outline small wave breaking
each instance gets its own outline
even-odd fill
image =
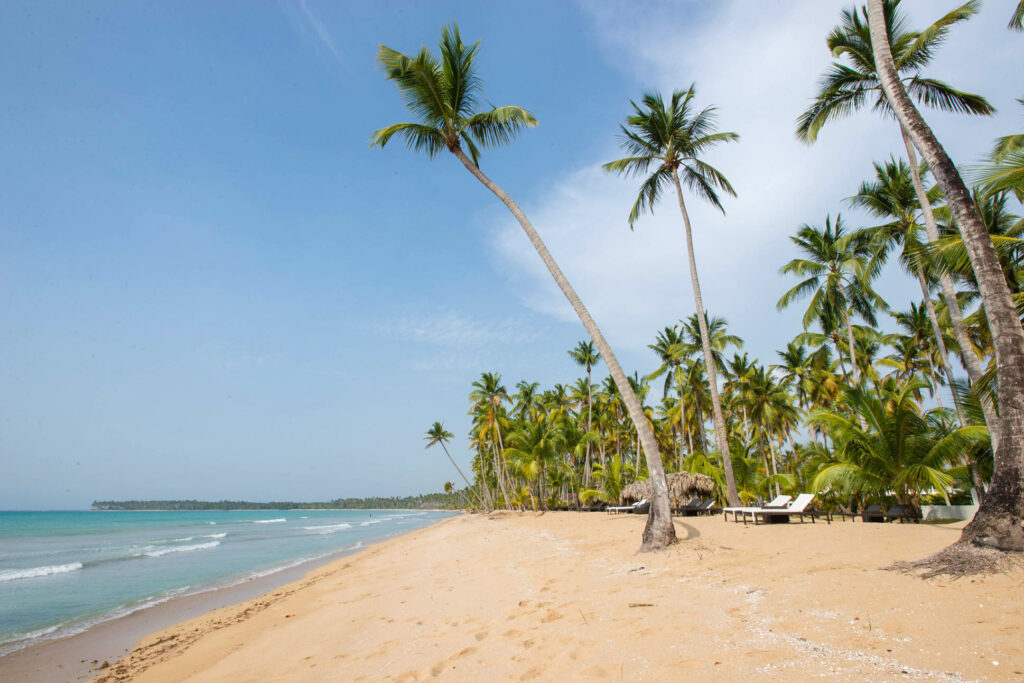
[[[211,541],[209,542],[191,545],[168,547],[148,550],[142,554],[148,557],[158,557],[173,553],[186,552],[208,549],[216,547],[220,545],[220,541]]]
[[[338,524],[313,526],[306,526],[302,528],[320,534],[331,534],[342,530],[351,528],[351,524],[345,523]]]
[[[81,562],[67,563],[69,564],[43,566],[30,568],[18,569],[0,570],[0,582],[24,579],[37,578],[59,574],[67,573],[82,569],[83,566]]]
[[[262,520],[254,520],[254,523],[259,524],[265,524],[278,523],[287,522],[286,518],[276,518],[278,519]]]

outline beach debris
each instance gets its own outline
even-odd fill
[[[100,669],[104,669],[109,668],[110,665],[108,661],[104,660],[100,666],[99,667]]]
[[[629,573],[634,573],[639,572],[644,570],[645,568],[644,566],[640,566],[629,570]]]
[[[652,607],[656,606],[652,603],[629,603],[628,607],[630,608],[645,607]]]
[[[578,610],[582,617],[585,624],[589,626],[589,623],[586,618],[582,611],[582,609],[578,608]]]

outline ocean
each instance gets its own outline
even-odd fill
[[[406,533],[453,515],[449,512],[389,510],[266,510],[262,511],[103,512],[0,512],[0,656],[43,640],[78,633],[98,623],[180,596],[229,586],[335,554],[357,550],[370,543]]]

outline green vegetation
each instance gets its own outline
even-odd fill
[[[433,493],[414,496],[394,497],[341,498],[326,502],[315,502],[311,503],[293,502],[209,501],[187,500],[156,500],[94,501],[91,509],[108,511],[121,510],[168,510],[175,511],[198,510],[278,510],[301,509],[405,509],[453,510],[465,508],[465,490],[451,490],[445,493]]]
[[[645,93],[621,129],[625,158],[605,164],[607,170],[643,179],[637,200],[622,222],[632,227],[642,213],[652,211],[663,192],[674,190],[681,214],[697,313],[650,333],[656,360],[644,375],[625,376],[594,323],[518,206],[477,168],[478,146],[507,142],[534,118],[519,107],[472,114],[478,87],[470,65],[478,47],[464,48],[455,29],[445,27],[439,61],[424,49],[415,59],[382,47],[381,64],[423,124],[398,124],[375,133],[374,144],[382,146],[395,134],[431,156],[447,148],[512,210],[592,337],[568,352],[586,375],[570,385],[518,381],[512,393],[497,372],[483,372],[469,394],[474,505],[483,508],[577,508],[597,502],[613,502],[632,480],[651,478],[653,522],[662,514],[664,471],[700,472],[714,478],[720,502],[748,501],[812,490],[822,505],[857,509],[872,503],[978,500],[982,507],[961,541],[1024,551],[1024,327],[1024,222],[1014,211],[1024,197],[1021,133],[999,138],[968,188],[914,104],[962,114],[989,115],[995,111],[984,97],[958,89],[924,72],[951,28],[975,15],[980,3],[967,1],[922,30],[910,30],[897,0],[869,0],[867,6],[845,10],[826,42],[833,60],[809,108],[797,118],[796,137],[812,144],[826,125],[868,107],[899,124],[904,149],[870,168],[850,169],[848,203],[869,213],[872,224],[853,226],[836,211],[817,225],[794,226],[794,256],[780,271],[797,279],[778,301],[778,307],[805,306],[801,327],[770,364],[739,353],[743,343],[714,312],[716,302],[702,300],[683,189],[722,209],[720,193],[735,195],[725,175],[702,160],[706,150],[739,137],[716,131],[714,107],[694,108],[695,86],[663,96]],[[913,278],[922,296],[905,311],[894,310],[872,287],[890,260]],[[447,443],[453,435],[436,422],[426,436],[430,445]],[[673,538],[645,533],[644,549],[664,546]],[[598,382],[591,372],[602,361],[611,376]],[[1011,25],[1020,29],[1021,3]],[[660,396],[650,388],[660,379]]]

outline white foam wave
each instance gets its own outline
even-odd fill
[[[208,521],[208,524],[211,525],[216,525],[216,522],[212,521]]]
[[[365,527],[374,524],[378,524],[382,522],[384,520],[368,520],[370,521],[365,521],[360,523],[360,527]]]
[[[193,540],[193,536],[188,536],[190,537],[187,537],[172,539],[172,542],[185,542]]]
[[[83,568],[82,562],[74,562],[69,564],[57,565],[53,565],[20,569],[0,570],[0,582],[23,579],[36,578],[58,574],[69,573]]]
[[[183,552],[187,552],[212,548],[220,545],[220,541],[212,541],[193,545],[168,547],[157,549],[150,549],[143,553],[146,557],[158,557],[172,553]]]
[[[285,518],[276,518],[278,519],[262,520],[254,520],[254,523],[261,524],[279,523],[288,521]]]
[[[203,538],[224,538],[227,534],[227,532],[223,532],[219,533],[217,533],[205,535],[204,534]]]
[[[302,527],[306,530],[321,534],[331,534],[342,530],[351,528],[351,524],[345,523],[341,523],[339,524],[312,526],[308,526]]]

